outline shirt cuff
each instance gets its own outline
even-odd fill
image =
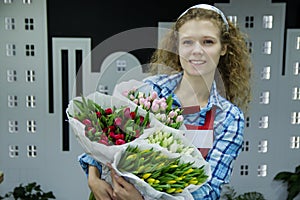
[[[80,165],[85,173],[87,177],[88,173],[88,169],[89,165],[96,166],[99,171],[101,175],[102,169],[102,165],[95,160],[95,159],[88,155],[84,153],[85,154],[83,154],[79,156],[78,155],[78,160],[80,164]]]

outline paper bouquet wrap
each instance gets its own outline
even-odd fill
[[[106,95],[96,92],[84,97],[77,97],[70,101],[69,105],[66,111],[70,125],[78,141],[85,152],[102,164],[111,163],[116,172],[133,184],[143,195],[149,199],[192,199],[191,193],[203,185],[211,176],[210,166],[203,158],[201,154],[195,146],[183,136],[185,130],[179,130],[165,125],[156,119],[154,114],[147,111],[130,100],[122,97]],[[103,167],[102,177],[111,184],[108,168]]]
[[[104,133],[110,126],[106,127],[97,125],[99,119],[96,115],[97,113],[91,105],[88,112],[95,112],[94,119],[88,119],[84,118],[79,120],[77,116],[76,118],[74,114],[80,112],[77,105],[76,107],[75,102],[82,101],[82,97],[76,97],[75,99],[71,100],[66,111],[68,117],[69,123],[78,141],[82,147],[85,153],[89,154],[97,161],[105,164],[113,161],[115,155],[119,150],[122,146],[126,146],[130,144],[130,142],[118,144],[108,144],[100,138],[111,139],[109,134],[113,131],[108,129],[109,133]],[[127,101],[108,95],[103,94],[96,92],[91,94],[86,97],[86,101],[91,101],[99,105],[103,110],[107,109],[116,108],[116,109],[121,108],[120,112],[127,112],[122,109],[130,109],[130,114],[134,111],[142,117],[146,117],[147,113],[145,110],[139,108],[135,105]],[[145,137],[144,133],[151,130],[155,125],[156,120],[151,118],[149,114],[149,125],[145,128],[133,130],[134,131],[143,131],[139,133],[138,132],[138,136],[134,135],[132,139],[141,137],[141,138]],[[93,136],[97,134],[99,135],[99,139],[94,141],[90,139],[87,134],[89,134]],[[119,129],[129,129],[135,125],[127,124],[126,127],[122,127]],[[123,137],[131,134],[132,130],[129,130],[129,132],[125,133]],[[87,132],[87,128],[91,128],[93,130]],[[109,124],[116,125],[114,121]],[[98,126],[100,130],[94,130]],[[120,117],[116,116],[116,119],[120,119]],[[85,124],[84,120],[89,121]],[[119,124],[120,127],[125,124]],[[122,115],[121,121],[124,117]]]

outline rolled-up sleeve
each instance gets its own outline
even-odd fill
[[[87,154],[84,153],[79,156],[78,155],[78,160],[80,164],[80,165],[87,176],[89,174],[88,169],[89,165],[96,166],[99,171],[101,175],[102,169],[102,165],[99,163],[97,161]]]

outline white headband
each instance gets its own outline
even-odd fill
[[[227,30],[228,32],[229,28],[228,22],[225,16],[222,11],[215,7],[207,4],[199,4],[194,6],[193,6],[189,8],[181,14],[178,18],[179,19],[184,15],[191,9],[198,8],[200,8],[213,11],[217,13],[221,16],[223,20],[226,25]]]

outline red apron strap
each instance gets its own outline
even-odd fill
[[[215,112],[216,108],[213,106],[211,110],[209,110],[206,114],[205,122],[204,122],[203,126],[198,126],[194,125],[186,124],[185,125],[188,130],[213,130],[214,119],[215,117]],[[190,107],[185,107],[183,108],[183,114],[190,114],[195,113],[200,111],[200,107],[198,106],[192,106]],[[206,159],[208,153],[210,149],[211,148],[198,148],[198,149],[201,153],[204,159]],[[186,109],[186,112],[184,112],[185,111]],[[213,132],[212,133],[213,135]]]

